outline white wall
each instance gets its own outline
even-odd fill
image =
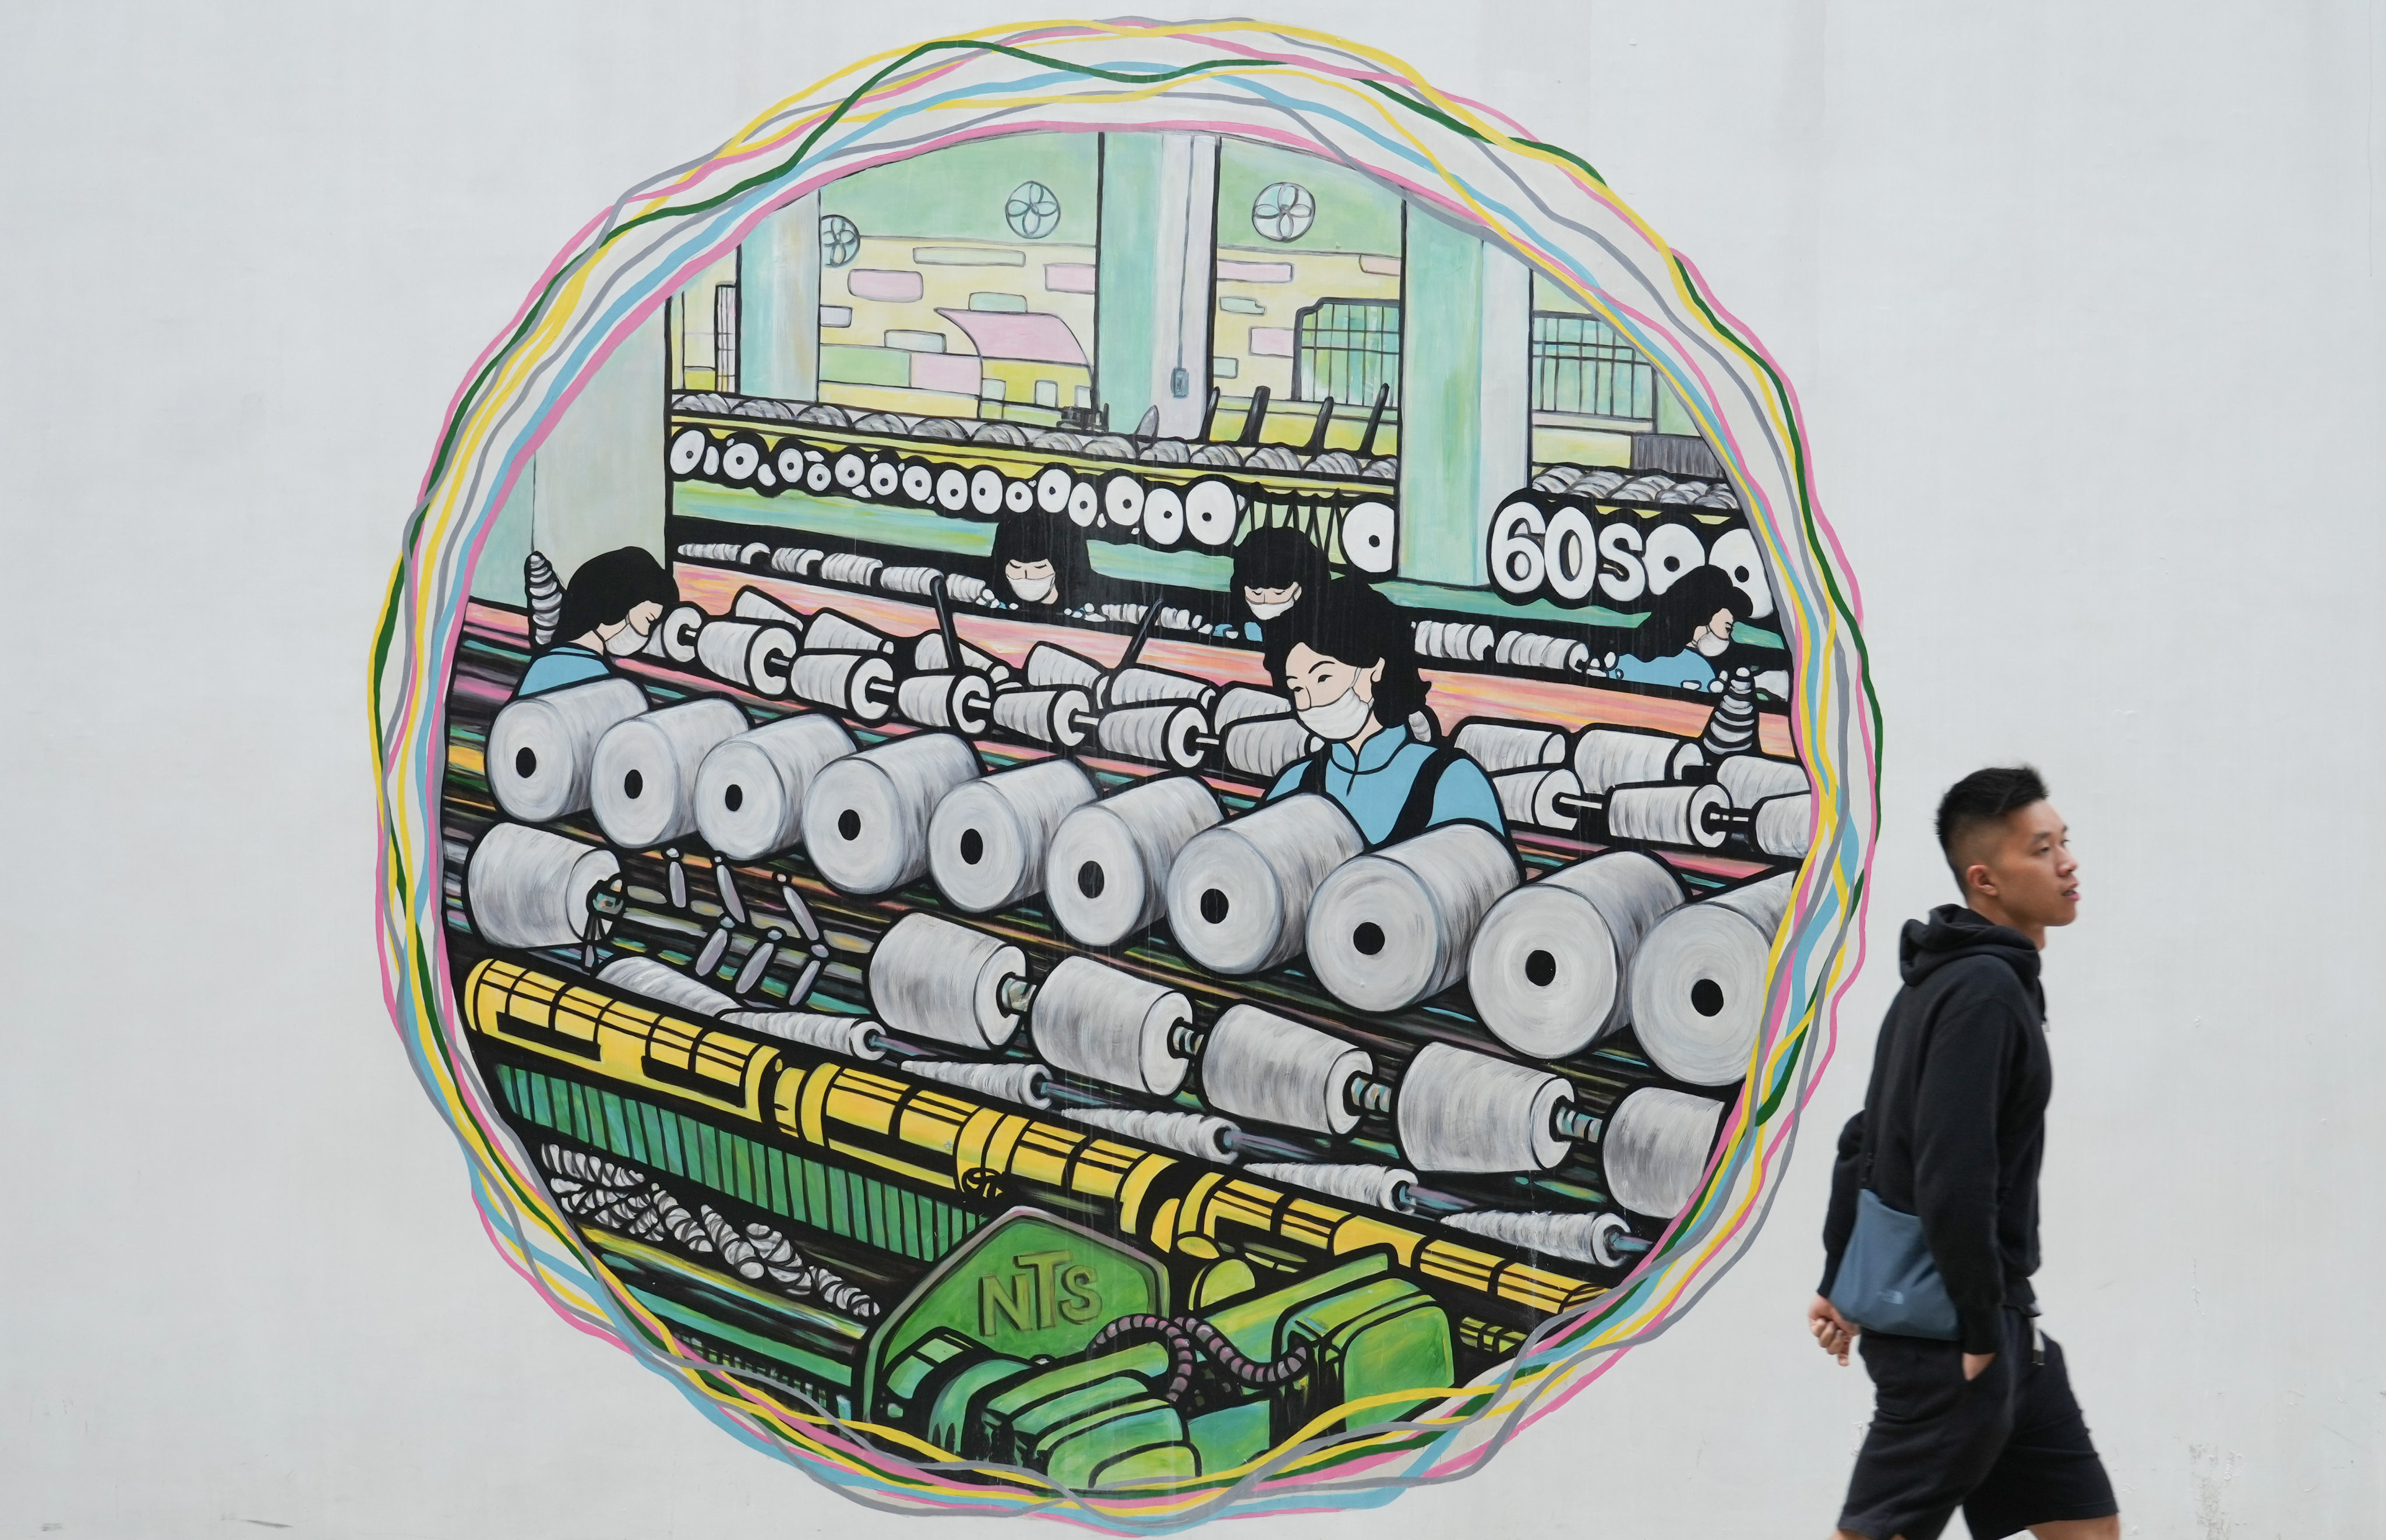
[[[1279,1],[1275,14],[1382,45],[1589,157],[1780,355],[1808,409],[1825,501],[1862,580],[1887,727],[1886,808],[1865,972],[1798,1158],[1754,1252],[1688,1318],[1471,1480],[1368,1514],[1279,1526],[1304,1534],[1798,1535],[1828,1527],[1867,1398],[1802,1336],[1831,1132],[1856,1100],[1901,918],[1940,897],[1926,822],[1938,788],[1979,761],[2028,757],[2048,772],[2087,862],[2087,915],[2049,957],[2057,1066],[2041,1288],[2136,1534],[2204,1539],[2364,1534],[2386,1509],[2376,1096],[2386,1042],[2367,968],[2377,952],[2380,797],[2377,23],[2363,6],[1578,5],[1413,7]],[[985,5],[826,6],[550,6],[19,7],[0,65],[11,232],[0,257],[10,645],[0,685],[7,1058],[0,1079],[0,1534],[191,1537],[273,1523],[336,1536],[925,1534],[845,1504],[715,1434],[662,1383],[554,1319],[482,1239],[455,1147],[407,1073],[376,991],[365,651],[403,519],[456,382],[566,235],[632,180],[704,151],[783,91],[874,50],[991,18]]]

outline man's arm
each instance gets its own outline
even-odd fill
[[[1994,979],[1968,987],[1956,980],[1943,997],[1923,1058],[1915,1110],[1915,1188],[1916,1208],[1934,1261],[1958,1316],[1961,1345],[1965,1355],[1993,1355],[2000,1346],[2005,1281],[1997,1246],[1999,1165],[1997,1125],[2015,1035],[2026,1026],[2020,1003]],[[2004,972],[2002,963],[1981,961],[1967,966]]]
[[[1831,1190],[1823,1233],[1827,1263],[1816,1293],[1827,1298],[1834,1285],[1837,1272],[1854,1225],[1862,1173],[1859,1169],[1865,1121],[1865,1113],[1860,1109],[1844,1126],[1839,1139],[1832,1177]]]

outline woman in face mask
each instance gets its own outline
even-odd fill
[[[1329,579],[1325,557],[1316,545],[1300,532],[1279,525],[1254,529],[1236,549],[1229,606],[1236,618],[1224,633],[1249,641],[1264,640],[1264,623],[1288,611],[1296,602],[1323,589]]]
[[[608,657],[633,654],[641,648],[667,608],[679,600],[674,584],[652,554],[641,546],[625,546],[588,559],[572,574],[562,601],[554,641],[531,662],[514,692],[518,698],[604,677],[613,670]]]
[[[1656,602],[1654,607],[1632,634],[1626,655],[1618,658],[1614,676],[1626,680],[1703,691],[1721,675],[1715,661],[1732,644],[1734,626],[1750,616],[1752,607],[1746,594],[1719,568],[1703,565],[1684,574]]]
[[[991,553],[997,593],[1006,600],[1034,611],[1077,610],[1101,602],[1107,585],[1091,570],[1083,533],[1063,515],[1034,508],[1006,516],[997,527]]]
[[[1334,579],[1271,621],[1265,652],[1267,665],[1305,726],[1325,745],[1312,757],[1287,768],[1270,790],[1270,799],[1307,791],[1332,796],[1350,816],[1370,846],[1403,840],[1440,823],[1469,820],[1507,836],[1497,795],[1483,770],[1461,751],[1417,741],[1408,720],[1424,707],[1427,687],[1417,670],[1410,620],[1397,607],[1355,577]]]

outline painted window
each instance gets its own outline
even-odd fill
[[[1647,421],[1654,419],[1654,370],[1605,320],[1588,315],[1538,312],[1531,319],[1532,410]]]
[[[1295,318],[1294,399],[1321,402],[1330,396],[1337,403],[1372,403],[1381,388],[1389,386],[1391,403],[1398,404],[1400,388],[1400,307],[1398,303],[1330,298],[1300,310]]]

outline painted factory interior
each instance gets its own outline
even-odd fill
[[[1702,1188],[1717,1127],[1746,1087],[1773,944],[1813,819],[1784,711],[1790,678],[1773,589],[1735,489],[1661,371],[1562,284],[1350,167],[1253,141],[1196,132],[1038,132],[986,139],[860,170],[772,211],[620,345],[557,422],[486,539],[446,705],[447,950],[475,1066],[592,1253],[684,1346],[786,1407],[844,1420],[890,1448],[1034,1472],[1074,1490],[1193,1483],[1234,1471],[1290,1439],[1397,1421],[1512,1357],[1536,1327],[1623,1281]],[[1395,608],[1429,694],[1382,742],[1429,744],[1445,786],[1480,771],[1481,812],[1372,826],[1330,794],[1336,746],[1283,676],[1240,558],[1272,530],[1307,554],[1304,586],[1364,587]],[[583,567],[629,546],[658,558],[673,599],[584,682],[526,687]],[[1005,545],[1030,523],[1061,547]],[[1667,603],[1706,595],[1689,627]]]

